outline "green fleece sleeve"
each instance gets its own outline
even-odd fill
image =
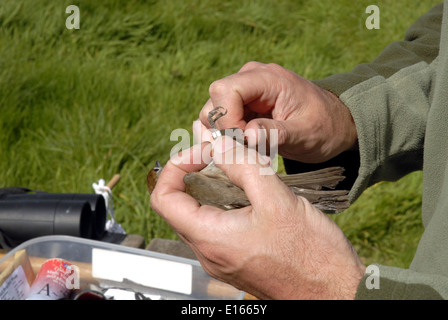
[[[359,156],[359,168],[350,167],[350,163],[342,164],[349,171],[356,170],[357,175],[351,188],[350,198],[352,202],[361,194],[363,190],[377,182],[385,180],[396,180],[413,171],[422,169],[424,136],[426,125],[426,116],[429,109],[432,95],[432,81],[435,75],[440,38],[441,22],[443,14],[443,3],[433,8],[414,23],[406,33],[404,40],[392,43],[372,62],[355,67],[352,72],[332,76],[314,82],[318,85],[336,94],[352,113],[358,132]]]
[[[317,85],[339,96],[354,87],[375,78],[374,82],[378,83],[379,77],[384,81],[403,69],[423,62],[430,65],[438,55],[443,5],[439,4],[431,9],[428,13],[419,18],[407,31],[403,41],[392,42],[374,61],[356,66],[351,72],[333,75],[327,78],[313,81]],[[421,160],[412,163],[408,160],[406,165],[402,167],[396,166],[392,176],[384,175],[386,166],[378,169],[383,172],[379,175],[369,164],[369,170],[360,168],[360,153],[356,150],[349,150],[324,163],[316,164],[308,164],[284,158],[284,166],[288,174],[320,169],[329,166],[344,166],[346,179],[336,187],[340,189],[353,189],[351,196],[352,201],[357,198],[363,189],[381,179],[390,180],[396,179],[416,169],[421,169]],[[401,157],[410,160],[414,158],[422,159],[418,150],[414,150],[411,158]],[[365,174],[369,171],[374,176],[370,177],[361,177],[363,181],[359,179],[359,169]],[[352,108],[362,108],[363,104],[361,100],[359,105]],[[375,165],[382,165],[381,161],[375,161]],[[349,95],[345,94],[347,100]]]
[[[439,55],[431,61],[422,60],[401,68],[388,77],[382,74],[374,75],[359,83],[353,85],[339,94],[341,101],[350,109],[358,131],[360,166],[358,177],[351,191],[351,197],[355,198],[368,186],[378,181],[398,178],[410,171],[421,168],[423,163],[423,149],[425,153],[424,203],[428,203],[428,195],[435,194],[438,189],[441,194],[446,194],[447,176],[442,169],[446,167],[446,125],[446,105],[447,51],[446,38],[443,37]],[[425,230],[411,266],[407,269],[378,265],[374,266],[375,276],[367,272],[357,288],[356,299],[448,299],[448,274],[445,269],[448,258],[446,230],[448,225],[446,212],[448,207],[446,197],[440,197],[422,208],[422,214]],[[445,12],[442,34],[447,35],[448,5]],[[439,179],[428,180],[427,171],[436,174]],[[438,134],[427,134],[430,128]],[[442,161],[434,159],[440,154]],[[376,281],[376,286],[371,284]]]
[[[448,299],[446,289],[448,286],[448,278],[442,275],[427,274],[413,271],[414,270],[378,265],[371,265],[359,284],[355,299],[360,300],[404,300],[408,299],[413,300],[431,300]]]
[[[357,178],[350,192],[350,199],[355,199],[369,186],[384,180],[395,180],[408,173],[422,168],[423,162],[423,148],[427,116],[431,103],[431,97],[434,89],[432,85],[435,79],[438,58],[430,64],[421,62],[402,69],[390,77],[375,76],[347,90],[338,97],[350,110],[357,128],[360,159],[360,166]]]
[[[448,176],[443,170],[446,166],[445,148],[446,144],[446,102],[447,52],[446,37],[441,38],[444,45],[440,45],[440,33],[448,35],[448,6],[445,1],[445,8],[441,5],[434,8],[413,25],[407,33],[404,41],[391,44],[374,62],[356,67],[351,73],[332,76],[316,83],[339,96],[340,100],[348,107],[353,117],[358,133],[360,164],[357,178],[350,192],[351,201],[359,196],[364,189],[380,180],[395,180],[410,172],[423,167],[423,151],[425,151],[425,173],[423,202],[433,201],[422,208],[422,214],[425,230],[415,257],[409,269],[405,269],[380,265],[373,265],[374,274],[366,273],[357,288],[356,299],[448,299],[448,275],[446,268],[448,258],[446,230],[448,225],[447,218],[448,202],[445,197],[439,197],[435,202],[433,194],[446,194],[446,183]],[[428,171],[439,178],[428,181]],[[436,134],[428,134],[428,128],[432,128]],[[440,153],[441,162],[435,159]]]

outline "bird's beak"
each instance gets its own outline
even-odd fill
[[[147,175],[147,185],[149,193],[150,194],[151,194],[155,187],[159,176],[163,168],[159,161],[156,161],[156,163],[155,167],[150,170]]]

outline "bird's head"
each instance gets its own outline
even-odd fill
[[[149,194],[151,194],[155,187],[159,176],[161,173],[163,168],[159,161],[156,161],[156,166],[149,171],[147,177],[147,186]]]

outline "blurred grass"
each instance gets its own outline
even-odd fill
[[[350,70],[356,64],[371,60],[391,41],[402,39],[404,32],[412,22],[438,2],[426,0],[375,1],[381,10],[381,30],[367,30],[364,25],[367,15],[365,9],[371,1],[257,1],[209,1],[69,0],[3,0],[0,5],[0,186],[23,186],[52,192],[93,192],[91,184],[101,178],[108,180],[117,172],[123,177],[114,190],[114,202],[117,218],[128,232],[144,235],[148,241],[153,237],[176,238],[175,233],[151,210],[145,184],[145,176],[156,160],[167,161],[171,148],[178,142],[168,139],[174,128],[189,128],[208,97],[208,85],[215,80],[235,72],[247,61],[276,62],[310,79],[315,79]],[[422,231],[420,218],[421,190],[421,173],[416,172],[395,183],[381,183],[371,188],[346,212],[334,217],[367,263],[374,261],[397,266],[408,266]],[[73,3],[80,8],[81,29],[68,31],[65,26],[65,8]]]

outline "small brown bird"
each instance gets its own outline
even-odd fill
[[[278,174],[279,178],[297,195],[303,196],[319,209],[327,213],[335,213],[345,210],[350,205],[347,190],[333,190],[337,184],[345,178],[343,175],[344,168],[340,167],[330,167],[324,169],[302,173],[287,175]],[[250,203],[244,191],[240,188],[232,183],[228,177],[212,162],[199,172],[192,172],[185,175],[184,180],[186,188],[186,193],[193,197],[202,205],[210,205],[227,210],[249,206]],[[147,186],[150,195],[154,189],[162,169],[163,168],[157,160],[155,167],[147,174]],[[227,111],[221,113],[222,107],[217,107],[209,113],[208,119],[212,128],[215,130],[211,135],[216,138],[225,132],[216,129],[215,122],[221,117],[225,115]]]
[[[327,213],[336,213],[344,210],[349,207],[348,190],[326,190],[333,188],[341,181],[345,178],[342,174],[344,170],[342,167],[332,167],[319,170],[289,175],[278,174],[279,178],[297,195],[303,196],[319,209]],[[184,180],[186,188],[186,193],[193,197],[202,205],[210,205],[227,210],[249,206],[250,203],[244,191],[233,183],[213,162],[199,172],[192,172],[185,175]],[[155,187],[158,177],[163,169],[159,162],[147,175],[147,185],[150,195]]]

